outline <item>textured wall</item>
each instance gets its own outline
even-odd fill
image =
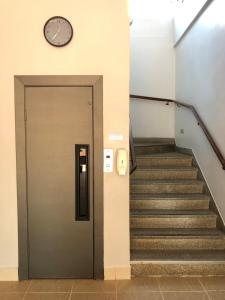
[[[35,1],[23,0],[19,1],[7,0],[0,0],[0,25],[2,29],[0,35],[2,42],[0,60],[0,137],[1,141],[0,152],[0,193],[1,197],[0,206],[0,279],[16,279],[18,263],[17,228],[16,164],[15,155],[14,100],[14,75],[103,75],[104,85],[104,146],[115,149],[122,146],[128,150],[129,100],[129,29],[128,4],[126,0],[84,0],[41,0]],[[129,277],[129,176],[119,177],[114,170],[113,174],[104,174],[104,257],[105,273],[107,278],[124,277]],[[61,15],[69,19],[74,27],[75,35],[71,43],[63,48],[54,48],[47,43],[43,36],[43,26],[46,20],[55,15]],[[111,132],[121,133],[124,137],[123,141],[117,142],[109,141],[108,136]]]

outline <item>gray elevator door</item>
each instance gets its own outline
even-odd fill
[[[92,111],[92,87],[26,87],[25,92],[26,126],[27,183],[29,255],[29,278],[93,278],[93,188],[92,184],[93,162]],[[80,219],[78,209],[80,209],[81,218]],[[81,177],[77,180],[80,173]],[[79,158],[81,161],[79,166]],[[79,197],[80,193],[84,193]]]

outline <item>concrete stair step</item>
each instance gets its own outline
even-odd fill
[[[197,215],[198,216],[206,215],[204,216],[212,216],[216,215],[213,211],[209,210],[186,210],[149,210],[143,209],[145,210],[139,209],[137,210],[131,210],[130,213],[131,216],[143,216],[141,217],[151,216],[155,217],[156,216],[171,216],[176,217],[182,215],[193,216]]]
[[[205,194],[205,183],[198,179],[198,168],[193,166],[193,159],[192,155],[176,152],[175,147],[174,139],[152,139],[140,138],[135,140],[135,149],[138,167],[132,175],[130,182],[130,233],[131,255],[131,268],[132,276],[144,277],[149,276],[180,276],[219,275],[225,275],[225,233],[217,228],[218,215],[208,208],[212,197]]]
[[[168,137],[163,138],[153,137],[155,138],[149,137],[134,137],[133,139],[135,144],[137,143],[141,143],[162,144],[166,143],[171,144],[175,144],[175,139],[173,138],[166,138]]]
[[[207,276],[218,276],[225,275],[225,260],[223,255],[218,254],[215,259],[215,255],[214,251],[212,254],[212,258],[210,258],[210,255],[203,258],[201,260],[197,258],[194,261],[193,256],[185,260],[184,258],[174,260],[159,260],[161,259],[155,260],[135,260],[131,261],[131,273],[132,277],[137,277],[160,276]]]
[[[132,237],[130,242],[131,244],[131,250],[157,250],[163,250],[161,249],[170,250],[175,250],[182,249],[186,251],[187,249],[190,250],[198,249],[211,250],[215,249],[219,250],[225,250],[225,237],[216,237],[216,238],[211,236],[205,237],[194,236],[190,237],[182,237],[178,236],[176,237]]]
[[[172,200],[208,200],[212,199],[208,195],[200,193],[190,194],[181,194],[177,193],[171,194],[173,193],[167,194],[168,193],[164,194],[144,193],[135,193],[130,195],[130,199],[133,200],[150,200],[148,201],[155,200],[161,201]]]
[[[203,191],[204,184],[202,181],[198,180],[150,180],[152,181],[136,179],[131,179],[130,184],[130,190],[131,194],[134,193],[179,193],[181,194],[186,193],[190,194],[197,193],[202,193]]]
[[[206,195],[202,194],[149,194],[130,194],[130,209],[162,209],[187,210],[200,209],[204,210],[209,208],[210,197]]]
[[[217,261],[217,260],[221,261],[225,260],[225,251],[223,250],[207,250],[199,249],[195,250],[187,249],[185,251],[182,249],[174,250],[170,250],[164,249],[166,250],[132,250],[131,253],[131,261],[159,261],[157,260],[164,261],[203,261],[207,260],[212,261]]]
[[[156,153],[160,153],[175,152],[175,145],[173,144],[167,144],[169,143],[161,144],[163,143],[156,144],[158,143],[153,144],[149,143],[136,143],[134,148],[135,150],[135,154],[138,155]]]
[[[171,138],[157,138],[141,137],[135,137],[134,139],[134,143],[135,145],[140,143],[143,144],[147,144],[156,145],[154,144],[161,145],[166,144],[175,145],[175,139]]]
[[[159,167],[155,167],[149,168],[142,167],[137,168],[133,174],[132,173],[131,179],[144,179],[148,180],[173,179],[197,179],[198,171],[198,169],[194,167],[170,167],[172,166],[163,167],[157,166]]]
[[[132,210],[130,213],[130,227],[133,228],[216,228],[217,215],[213,212],[208,210],[181,211],[175,210],[170,211],[164,210]]]
[[[138,167],[141,166],[149,167],[156,166],[192,166],[192,156],[175,152],[171,152],[166,153],[155,153],[144,155],[137,155],[137,163]]]
[[[208,250],[225,250],[225,235],[220,231],[214,230],[211,233],[210,230],[203,229],[201,230],[190,230],[186,230],[184,235],[181,229],[177,234],[172,235],[166,234],[166,229],[163,235],[160,235],[160,230],[156,230],[154,235],[150,235],[148,230],[141,232],[141,230],[135,230],[131,232],[131,250],[177,250],[182,249],[187,250],[195,250],[199,249]],[[156,233],[157,231],[158,235]]]
[[[219,229],[215,228],[202,228],[204,229],[198,228],[153,228],[155,229],[148,228],[134,229],[136,228],[130,230],[131,237],[134,236],[143,237],[141,236],[151,237],[158,236],[167,237],[182,236],[186,237],[187,236],[201,236],[224,237],[225,235],[223,231]]]

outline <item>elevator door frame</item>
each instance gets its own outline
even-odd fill
[[[26,87],[44,87],[48,86],[55,87],[61,86],[66,87],[92,87],[93,101],[93,148],[94,152],[93,159],[93,206],[94,250],[94,279],[104,279],[103,252],[103,77],[95,75],[93,76],[78,75],[68,76],[38,76],[34,75],[32,76],[14,76],[15,100],[15,122],[16,144],[16,161],[17,183],[18,226],[18,241],[19,263],[19,280],[29,279],[29,271],[28,258],[29,254],[28,231],[28,216],[27,179],[26,156],[26,140],[25,121],[26,117],[25,108],[25,91]]]

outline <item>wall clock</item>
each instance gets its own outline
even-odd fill
[[[55,16],[49,19],[48,19],[44,26],[44,35],[46,40],[53,46],[57,47],[61,47],[67,45],[71,40],[73,36],[73,29],[71,24],[68,20],[63,17],[59,16]]]

